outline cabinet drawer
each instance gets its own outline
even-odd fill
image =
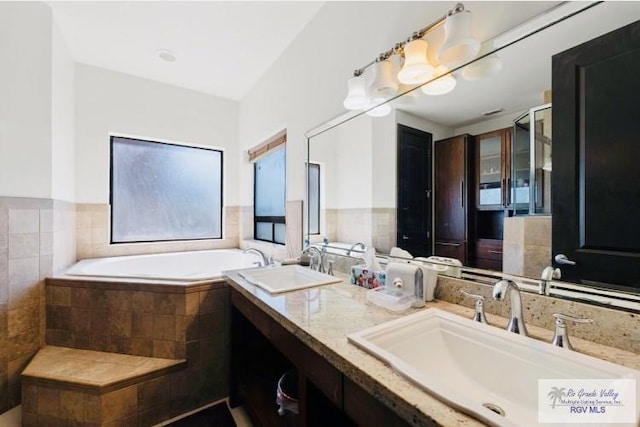
[[[476,244],[475,257],[485,259],[498,261],[502,261],[503,257],[503,240],[483,239],[477,239]]]
[[[454,258],[460,260],[463,264],[466,264],[466,242],[462,241],[435,241],[434,246],[434,255],[443,257]]]

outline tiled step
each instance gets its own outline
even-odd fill
[[[22,394],[23,426],[74,426],[89,427],[136,426],[140,425],[141,413],[152,407],[164,404],[168,405],[168,393],[161,389],[167,385],[161,379],[172,372],[186,368],[186,361],[119,354],[53,346],[46,346],[37,353],[22,374]]]

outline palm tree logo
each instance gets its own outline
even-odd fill
[[[564,396],[566,396],[565,389],[565,388],[552,387],[551,391],[548,393],[548,397],[553,400],[552,401],[552,409],[555,409],[556,403],[556,401]]]

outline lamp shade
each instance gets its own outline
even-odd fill
[[[413,85],[408,85],[400,84],[399,86],[398,93],[402,95],[395,98],[391,103],[392,107],[399,107],[412,105],[416,103],[420,97],[419,92]]]
[[[421,87],[421,89],[425,94],[433,96],[443,95],[452,91],[455,87],[457,83],[456,79],[452,76],[447,67],[443,65],[439,65],[434,71],[434,75],[439,76],[437,79]]]
[[[474,62],[466,66],[462,70],[462,75],[464,79],[472,81],[487,78],[500,72],[503,65],[502,61],[495,53]]]
[[[362,109],[368,106],[371,102],[366,92],[365,76],[359,76],[348,79],[348,92],[347,96],[343,102],[344,107],[350,110],[355,110]]]
[[[427,54],[428,44],[425,40],[417,39],[407,43],[404,47],[404,63],[402,68],[398,74],[398,79],[400,83],[412,85],[413,84],[421,84],[429,80],[433,74],[433,67],[428,63]]]
[[[438,62],[452,68],[472,60],[476,57],[480,49],[480,42],[471,35],[471,16],[469,11],[464,10],[453,14],[447,17],[444,24],[445,40],[438,52],[437,57]]]
[[[371,109],[366,112],[367,115],[373,117],[381,117],[386,116],[390,113],[392,108],[388,103],[384,103],[385,99],[375,99],[371,104],[371,106],[378,104],[381,104]]]
[[[369,94],[373,99],[382,98],[389,98],[395,95],[398,89],[398,82],[394,73],[393,63],[389,60],[377,61],[373,66],[373,80],[369,87]]]

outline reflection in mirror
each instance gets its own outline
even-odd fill
[[[317,218],[306,223],[319,225],[309,233],[308,241],[351,244],[361,241],[381,253],[388,253],[395,247],[405,247],[402,230],[398,230],[399,216],[410,207],[397,205],[401,197],[399,162],[400,125],[420,131],[437,148],[439,142],[460,135],[466,135],[465,150],[460,160],[469,174],[468,181],[457,187],[464,196],[458,203],[464,205],[466,233],[461,241],[465,250],[464,264],[539,279],[544,269],[551,264],[551,171],[559,166],[551,161],[551,98],[551,56],[640,19],[640,11],[636,4],[623,2],[604,2],[549,26],[538,19],[535,25],[522,25],[483,43],[484,62],[499,58],[501,66],[497,73],[480,79],[463,77],[473,75],[472,67],[459,67],[452,73],[457,82],[455,90],[445,95],[434,97],[427,96],[418,88],[389,102],[390,115],[376,118],[361,114],[329,129],[325,126],[310,132],[308,151],[309,164],[318,166],[318,189],[309,205],[317,207]],[[419,219],[429,222],[430,253],[414,253],[421,256],[441,255],[433,248],[439,236],[434,236],[435,225],[449,220],[434,214],[433,193],[438,191],[437,176],[430,188],[415,190],[428,201]],[[524,29],[533,34],[509,45]],[[437,160],[428,162],[428,167],[438,166]],[[500,47],[495,53],[487,46]],[[426,154],[432,159],[435,152],[430,151]],[[485,231],[487,239],[478,238]],[[486,137],[486,144],[478,145]]]

